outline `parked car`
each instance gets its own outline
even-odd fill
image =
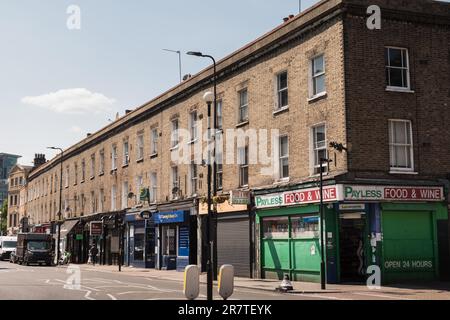
[[[23,233],[18,235],[17,240],[17,247],[15,257],[18,263],[27,265],[32,264],[36,264],[40,265],[45,264],[48,266],[52,265],[54,257],[53,246],[53,240],[52,236],[47,234],[27,233]]]
[[[9,260],[10,258],[11,252],[16,249],[17,241],[17,237],[13,236],[4,236],[0,237],[0,260]]]

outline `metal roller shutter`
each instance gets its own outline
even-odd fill
[[[218,251],[217,255],[219,269],[223,264],[230,264],[234,266],[235,272],[235,276],[240,277],[250,277],[250,246],[249,223],[248,217],[247,219],[220,220],[218,221],[217,232],[217,245]]]

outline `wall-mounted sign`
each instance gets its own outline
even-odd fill
[[[90,225],[90,235],[93,236],[101,236],[103,232],[103,223],[101,222],[91,222]]]
[[[164,212],[158,213],[154,215],[155,224],[166,224],[179,223],[183,223],[185,220],[185,211],[176,211],[172,212]]]
[[[243,191],[235,190],[230,192],[230,204],[233,205],[249,205],[250,203],[250,191]]]
[[[407,187],[385,186],[344,186],[344,200],[353,201],[353,200],[378,201],[418,201],[439,202],[444,200],[444,191],[442,187]]]
[[[293,191],[289,191],[281,193],[267,195],[255,196],[255,203],[257,208],[266,208],[288,206],[316,203],[320,203],[320,188],[312,188],[308,189]],[[340,186],[328,186],[323,188],[323,201],[327,202],[340,201]]]
[[[339,210],[343,211],[348,210],[360,210],[364,211],[366,209],[365,204],[340,204],[339,206]]]

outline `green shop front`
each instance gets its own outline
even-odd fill
[[[382,283],[387,283],[416,280],[438,280],[440,275],[440,269],[449,267],[443,263],[448,254],[448,211],[445,203],[443,186],[371,186],[337,184],[326,186],[324,190],[324,237],[327,283],[334,283],[366,281],[368,268],[375,266],[380,268]],[[257,209],[257,228],[259,237],[258,260],[261,277],[280,279],[287,273],[294,281],[304,281],[319,282],[321,257],[320,246],[320,189],[310,188],[255,195],[255,202]]]

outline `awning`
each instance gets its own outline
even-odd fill
[[[66,221],[61,225],[60,238],[62,239],[66,237],[78,223],[80,221],[78,220],[72,220],[70,221]],[[55,236],[57,237],[57,233]]]

